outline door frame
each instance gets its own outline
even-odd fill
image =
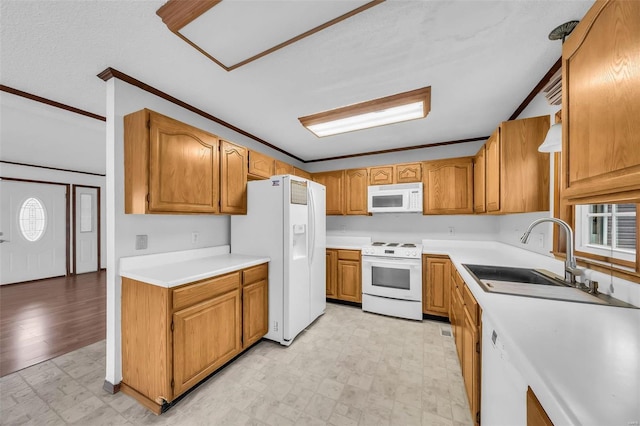
[[[96,196],[97,208],[96,206],[97,214],[97,267],[96,272],[101,271],[101,201],[100,199],[101,195],[100,186],[93,186],[77,184],[73,184],[71,207],[72,205],[72,225],[74,238],[72,259],[73,271],[73,275],[77,275],[76,263],[77,249],[77,242],[78,238],[76,230],[77,211],[76,207],[77,199],[77,188],[85,188],[96,189],[97,194]]]
[[[42,184],[46,184],[64,186],[66,187],[65,202],[66,241],[65,255],[66,259],[66,276],[71,276],[70,267],[70,231],[71,223],[69,197],[71,190],[71,184],[65,183],[48,181],[27,179],[19,178],[15,178],[0,176],[0,180]],[[34,281],[32,279],[24,282]]]

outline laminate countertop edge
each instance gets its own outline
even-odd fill
[[[162,287],[170,288],[225,274],[269,262],[270,257],[244,255],[231,253],[186,260],[175,262],[164,263],[152,266],[147,266],[140,268],[131,267],[120,271],[120,276]]]

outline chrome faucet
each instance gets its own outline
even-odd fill
[[[578,287],[582,285],[576,282],[576,277],[584,274],[583,270],[577,267],[574,249],[574,238],[572,229],[565,221],[555,218],[541,218],[531,223],[520,239],[523,244],[527,243],[531,232],[534,227],[541,223],[548,222],[556,223],[563,228],[565,232],[566,244],[565,276],[565,282]]]

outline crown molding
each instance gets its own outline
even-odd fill
[[[71,112],[91,118],[105,122],[106,121],[106,117],[96,114],[74,107],[26,92],[4,85],[0,85],[0,91],[8,93],[28,99],[51,106]]]

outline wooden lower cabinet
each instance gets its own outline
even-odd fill
[[[337,261],[338,251],[333,249],[326,249],[326,298],[337,298]]]
[[[423,283],[423,313],[431,315],[444,316],[449,316],[449,306],[451,270],[451,262],[447,256],[433,256],[423,255],[422,263]]]
[[[248,347],[263,337],[268,331],[268,268],[266,263],[243,271],[243,285],[242,298],[243,326],[242,345],[243,349]]]
[[[228,292],[212,298],[188,308],[173,313],[173,396],[178,396],[199,382],[216,369],[235,356],[241,350],[242,328],[242,309],[240,293],[237,287]],[[236,284],[239,285],[239,276]]]
[[[540,403],[532,389],[528,387],[526,396],[527,416],[527,426],[553,426],[553,423]]]
[[[480,424],[481,378],[481,309],[468,287],[464,282],[459,273],[452,267],[451,277],[450,314],[450,319],[458,357],[461,365],[463,379],[473,422],[476,426]]]
[[[327,298],[359,303],[362,301],[361,275],[361,252],[358,250],[347,250],[327,249]],[[329,282],[335,278],[335,287]]]
[[[198,383],[266,334],[268,330],[268,265],[265,264],[173,288],[166,288],[122,277],[122,365],[123,375],[121,390],[155,413],[160,414],[162,407]]]

